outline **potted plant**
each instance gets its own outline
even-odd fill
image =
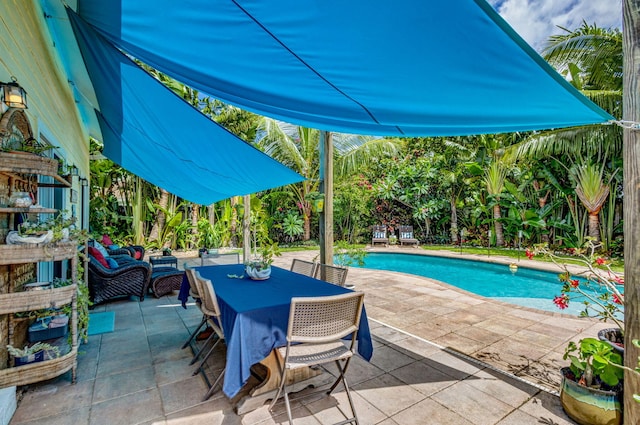
[[[609,335],[618,334],[621,339],[624,332],[623,310],[624,304],[624,295],[619,287],[624,281],[623,277],[612,270],[611,261],[596,255],[597,245],[589,238],[583,248],[573,248],[571,261],[582,267],[569,270],[566,258],[562,258],[543,245],[536,246],[534,250],[527,249],[526,254],[530,260],[536,253],[542,253],[564,271],[558,276],[562,284],[561,295],[555,296],[553,301],[560,310],[567,308],[570,302],[578,297],[584,308],[579,315],[583,317],[598,317],[603,321],[613,321],[618,328],[603,334],[603,340],[592,338],[584,338],[577,345],[570,341],[563,358],[571,361],[570,367],[562,368],[561,401],[563,408],[568,415],[579,423],[587,425],[614,425],[622,423],[622,384],[624,365],[620,347],[608,340]]]
[[[75,217],[65,218],[62,212],[55,217],[42,221],[34,222],[26,221],[19,225],[18,231],[10,231],[6,239],[8,244],[25,243],[46,243],[65,242],[71,239],[78,239],[78,234],[74,231]]]
[[[172,250],[170,248],[166,247],[162,249],[162,252],[163,256],[170,256],[172,254]]]
[[[277,243],[272,243],[263,245],[258,254],[254,251],[253,258],[245,264],[245,269],[248,276],[254,280],[265,280],[269,278],[271,273],[271,265],[273,262],[273,257],[280,255],[279,249]]]
[[[56,358],[60,356],[60,352],[58,347],[50,345],[49,343],[38,342],[31,346],[26,346],[22,349],[7,345],[7,349],[10,355],[14,356],[14,364],[16,367],[36,362],[43,361],[45,353],[50,357]]]
[[[316,191],[313,191],[306,194],[305,198],[311,205],[313,212],[319,213],[323,211],[324,205],[324,194]]]
[[[562,358],[571,360],[570,366],[561,369],[562,379],[560,394],[561,403],[567,415],[580,424],[587,425],[616,425],[622,423],[622,380],[624,371],[622,366],[623,358],[607,342],[593,338],[584,338],[577,344],[570,342]]]

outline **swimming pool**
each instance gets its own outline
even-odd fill
[[[481,296],[509,303],[543,310],[568,314],[579,315],[584,306],[579,300],[573,299],[567,309],[559,310],[552,301],[555,295],[560,295],[562,285],[558,278],[558,273],[547,272],[527,268],[520,266],[516,272],[511,272],[508,265],[460,259],[424,255],[385,253],[367,253],[364,268],[402,272],[435,279]]]

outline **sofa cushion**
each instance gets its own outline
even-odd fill
[[[91,245],[88,249],[89,254],[95,258],[98,262],[106,268],[110,268],[109,265],[104,256],[96,247],[91,247]]]
[[[107,257],[106,260],[109,266],[109,268],[114,269],[118,268],[119,264],[116,261],[116,260],[111,257]]]
[[[97,241],[94,241],[94,248],[95,248],[101,253],[104,258],[106,258],[110,255],[109,254],[106,248],[101,244]]]
[[[107,246],[114,245],[114,243],[110,237],[106,234],[103,234],[102,239],[102,244],[106,245]]]

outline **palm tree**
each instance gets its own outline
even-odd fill
[[[257,133],[256,140],[257,145],[267,154],[297,172],[305,178],[303,182],[290,186],[296,201],[303,215],[304,231],[303,240],[309,240],[311,233],[310,228],[312,208],[307,195],[312,192],[317,192],[319,188],[319,143],[320,131],[290,124],[268,118],[264,118]],[[360,165],[372,157],[378,155],[391,155],[397,151],[399,141],[363,136],[335,133],[333,137],[338,170],[341,175],[347,175],[357,170]]]
[[[605,29],[583,22],[582,26],[573,31],[562,28],[567,33],[552,36],[542,53],[546,60],[568,79],[572,85],[601,107],[617,118],[622,117],[622,68],[623,64],[622,33],[617,29]],[[505,156],[512,160],[524,160],[552,158],[560,164],[571,162],[583,163],[581,158],[599,158],[602,164],[608,165],[620,163],[622,156],[622,129],[615,125],[590,125],[552,130],[535,133],[523,141],[507,149]],[[589,199],[589,226],[599,223],[598,216],[594,217],[590,209],[596,199]],[[599,233],[589,227],[589,235],[594,236]],[[615,170],[611,169],[608,174],[615,175]],[[580,194],[576,191],[582,202],[586,205]],[[590,181],[597,187],[596,180]],[[613,222],[608,218],[607,223]]]
[[[545,59],[569,80],[571,84],[594,102],[615,117],[622,117],[622,33],[617,29],[604,29],[584,23],[581,27],[573,31],[563,28],[567,33],[551,36],[542,54]],[[512,159],[528,159],[568,154],[576,158],[583,155],[594,156],[606,150],[614,157],[620,157],[622,149],[622,129],[617,126],[589,125],[540,132],[509,148],[506,153]]]
[[[493,161],[485,172],[484,180],[486,184],[488,194],[494,198],[493,211],[493,217],[496,239],[496,246],[504,246],[504,239],[501,218],[500,204],[499,202],[501,193],[504,189],[507,170],[500,161]]]
[[[609,185],[603,179],[604,165],[597,165],[590,161],[577,167],[575,171],[576,186],[575,190],[576,194],[587,210],[589,214],[588,235],[596,241],[600,241],[599,213],[609,194]]]

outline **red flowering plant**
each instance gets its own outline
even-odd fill
[[[621,289],[624,282],[624,277],[612,269],[613,264],[611,260],[596,254],[597,245],[591,240],[587,240],[583,248],[574,248],[571,260],[578,267],[570,267],[563,257],[558,256],[544,245],[537,245],[532,249],[527,249],[526,254],[530,260],[536,255],[543,255],[564,271],[559,276],[562,286],[560,295],[556,295],[553,300],[554,304],[560,309],[566,309],[572,300],[583,304],[584,308],[580,313],[580,317],[599,317],[603,322],[612,321],[617,325],[622,333],[624,332],[623,312],[624,306],[624,295]]]
[[[593,338],[584,338],[577,343],[570,341],[563,357],[566,360],[570,360],[570,367],[561,369],[565,379],[571,379],[581,385],[592,386],[603,390],[621,391],[622,386],[623,368],[640,374],[640,357],[637,369],[632,369],[623,365],[623,356],[613,347],[622,345],[624,328],[623,314],[624,298],[621,286],[624,282],[624,276],[612,270],[612,260],[597,255],[596,250],[599,245],[588,239],[583,248],[573,248],[571,260],[577,266],[568,266],[567,257],[561,257],[547,248],[544,244],[527,250],[527,256],[530,260],[536,255],[543,255],[564,271],[559,276],[562,286],[560,295],[554,297],[553,302],[560,309],[566,309],[572,301],[579,302],[585,306],[580,313],[580,317],[599,317],[603,322],[612,321],[618,326],[620,339],[612,340],[611,336],[605,335],[609,341],[603,341]],[[640,395],[634,394],[633,398],[640,403]],[[633,340],[633,344],[640,347],[638,340]],[[604,331],[616,331],[608,329]]]

